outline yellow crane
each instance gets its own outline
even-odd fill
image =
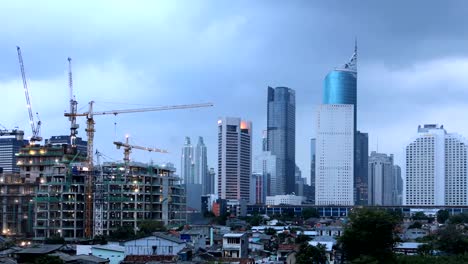
[[[123,160],[126,165],[129,163],[130,159],[130,154],[132,149],[137,149],[144,150],[150,152],[169,153],[165,150],[154,148],[146,147],[134,145],[129,144],[129,138],[130,137],[126,136],[126,140],[124,144],[124,142],[113,142],[113,144],[115,144],[118,150],[119,149],[122,147],[124,150],[124,158]]]
[[[95,125],[94,116],[99,115],[114,115],[130,113],[150,112],[157,111],[200,108],[213,106],[214,105],[211,103],[177,105],[130,109],[102,111],[95,112],[93,109],[94,101],[91,101],[87,112],[81,113],[65,113],[64,116],[69,118],[82,116],[87,118],[86,130],[88,139],[87,146],[87,162],[88,174],[85,180],[85,237],[89,238],[93,237],[93,179],[94,175],[93,160]]]

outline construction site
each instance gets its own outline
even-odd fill
[[[23,82],[32,134],[28,141],[16,138],[21,147],[19,150],[5,148],[5,153],[14,155],[11,158],[20,172],[0,172],[0,197],[2,204],[0,215],[4,235],[24,237],[32,237],[36,240],[44,240],[51,237],[61,237],[68,241],[77,241],[91,239],[98,236],[108,236],[121,227],[130,228],[137,232],[140,221],[145,220],[160,221],[170,228],[186,224],[186,205],[185,190],[172,164],[148,164],[131,161],[130,154],[133,149],[151,152],[167,153],[160,149],[131,145],[127,138],[126,142],[113,142],[116,147],[123,150],[123,162],[101,162],[103,155],[94,149],[95,116],[195,108],[212,106],[212,104],[199,104],[167,106],[148,108],[113,110],[97,112],[93,110],[94,101],[89,102],[89,111],[82,113],[77,112],[77,102],[74,97],[71,64],[71,58],[68,59],[69,73],[70,111],[64,115],[70,122],[70,135],[55,138],[67,138],[68,142],[53,142],[52,138],[43,145],[40,133],[41,121],[35,120],[32,110],[21,51],[17,46],[18,56]],[[87,144],[85,153],[76,144],[78,129],[77,117],[84,117],[86,121]],[[0,135],[0,143],[3,136],[15,136],[15,130],[5,130]]]

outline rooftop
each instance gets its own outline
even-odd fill
[[[44,244],[39,246],[31,247],[23,249],[17,252],[17,254],[47,254],[60,249],[63,245],[58,245],[54,244],[48,245]]]
[[[222,237],[226,237],[227,239],[227,237],[232,238],[238,238],[242,237],[245,233],[228,233],[226,234]]]

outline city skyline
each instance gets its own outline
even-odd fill
[[[74,19],[66,19],[61,11],[62,3],[55,3],[56,7],[31,3],[27,4],[5,3],[0,21],[11,26],[3,28],[0,54],[4,59],[0,67],[0,85],[5,93],[9,115],[1,118],[0,123],[11,129],[17,126],[30,134],[15,50],[16,45],[22,46],[26,70],[30,83],[33,108],[39,113],[43,122],[43,136],[68,135],[68,120],[62,115],[68,104],[66,71],[68,55],[73,58],[75,86],[79,109],[84,110],[88,101],[96,100],[98,109],[133,108],[127,104],[160,105],[212,101],[216,107],[208,109],[99,118],[96,122],[96,148],[112,158],[120,160],[121,154],[112,144],[113,139],[120,139],[129,133],[140,145],[155,146],[170,150],[168,155],[132,152],[132,159],[142,161],[168,161],[176,165],[179,174],[179,152],[185,136],[204,136],[209,152],[216,149],[216,121],[218,116],[241,116],[255,123],[252,151],[254,156],[261,150],[261,130],[266,129],[264,86],[287,86],[295,89],[297,96],[296,162],[305,175],[309,175],[310,159],[309,142],[316,130],[311,121],[316,106],[321,100],[321,86],[324,74],[348,57],[357,35],[360,50],[358,94],[359,98],[359,129],[369,133],[369,150],[375,150],[379,138],[379,152],[395,153],[395,163],[404,167],[404,146],[408,143],[417,124],[432,123],[443,124],[463,135],[468,135],[468,126],[459,121],[468,108],[464,103],[468,81],[463,74],[468,65],[466,41],[462,33],[466,18],[457,14],[463,10],[452,3],[425,3],[425,15],[431,19],[414,18],[418,3],[397,2],[376,4],[369,2],[330,4],[323,2],[293,4],[257,2],[249,6],[241,2],[230,6],[197,2],[183,4],[176,2],[155,4],[148,2],[130,6],[115,4],[114,16],[101,13],[106,4],[89,9],[81,5],[72,6]],[[21,19],[20,13],[30,8],[38,11],[31,15],[42,34],[35,33],[28,20]],[[86,140],[83,120],[78,119],[81,126],[78,135]],[[216,155],[208,154],[208,166],[215,166]],[[271,14],[280,14],[286,10],[293,15],[287,18]],[[202,94],[192,84],[206,89]],[[398,23],[391,22],[396,14],[400,18]],[[119,102],[124,104],[112,105],[104,102]],[[341,27],[345,21],[350,25],[345,28]],[[179,17],[178,23],[172,23],[175,17]],[[447,41],[439,41],[442,35]],[[155,34],[142,34],[149,31]]]

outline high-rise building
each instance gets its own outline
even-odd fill
[[[276,165],[277,167],[277,160],[275,155],[272,155],[270,151],[264,151],[260,154],[254,157],[254,167],[253,171],[256,173],[260,173],[264,175],[265,183],[264,189],[266,193],[265,196],[269,195],[273,192],[279,192],[277,189],[272,191],[271,188],[277,188],[279,184],[276,184],[277,180]]]
[[[354,204],[363,205],[367,204],[367,197],[366,193],[367,187],[367,171],[368,144],[367,133],[361,133],[357,131],[357,45],[356,43],[354,52],[349,61],[342,66],[336,68],[327,74],[324,80],[323,104],[350,104],[354,106],[354,145],[355,149],[354,158],[354,170],[353,174],[354,180]]]
[[[71,141],[69,135],[63,135],[59,136],[53,136],[49,138],[51,139],[45,139],[45,144],[48,145],[48,144],[53,145],[69,145]],[[75,142],[77,150],[82,154],[87,155],[87,141],[85,141],[80,137],[76,137]]]
[[[194,155],[193,146],[192,146],[190,141],[190,137],[186,137],[185,139],[185,143],[182,149],[181,164],[181,175],[180,175],[183,180],[185,184],[201,184],[201,182],[197,182],[195,179],[195,174]]]
[[[354,171],[355,193],[355,205],[368,205],[368,143],[368,134],[357,131],[355,136],[355,140],[356,144],[355,147],[355,167]]]
[[[207,153],[207,149],[204,143],[203,138],[204,137],[199,137],[195,151],[195,160],[194,158],[195,166],[195,173],[194,177],[196,183],[202,184],[203,188],[202,189],[202,194],[211,194],[207,192],[207,191],[206,187],[209,187],[209,183],[205,183],[205,181],[209,181],[208,176]]]
[[[313,203],[311,204],[315,204],[315,183],[316,173],[315,169],[316,165],[316,140],[317,139],[313,138],[311,140],[311,158],[310,177],[310,194],[305,196]]]
[[[396,185],[396,198],[395,196],[396,205],[402,205],[403,203],[403,180],[401,176],[401,170],[400,166],[394,164],[395,187]]]
[[[351,104],[321,104],[318,109],[316,147],[316,175],[315,184],[316,186],[315,201],[317,205],[354,205],[354,130],[354,106]]]
[[[221,199],[233,199],[249,201],[249,196],[252,154],[251,150],[252,140],[252,126],[251,122],[242,120],[239,118],[226,117],[218,120],[218,194]]]
[[[389,155],[372,151],[369,158],[368,187],[368,197],[369,205],[396,205],[396,196],[395,192],[396,188],[395,184],[394,165],[394,160],[393,155]]]
[[[304,192],[304,190],[305,178],[302,178],[302,172],[298,166],[296,164],[295,169],[295,189],[294,194],[299,196],[303,196]]]
[[[24,131],[18,130],[0,130],[0,168],[3,168],[3,173],[19,173],[19,168],[17,165],[17,159],[16,154],[19,153],[20,148],[28,143],[28,141],[23,139]]]
[[[266,175],[262,173],[258,173],[254,172],[251,177],[250,184],[250,204],[264,204],[267,195],[266,188],[267,180]]]
[[[204,192],[207,194],[215,194],[215,177],[216,175],[215,170],[214,168],[210,168],[205,179],[204,178],[203,184]]]
[[[468,205],[468,195],[467,142],[462,136],[452,133],[447,133],[443,126],[428,124],[430,125],[419,126],[417,136],[406,148],[406,205],[446,205],[450,206],[459,205]]]
[[[268,87],[267,125],[267,145],[268,149],[277,159],[277,186],[271,188],[271,195],[289,194],[295,191],[295,104],[295,91],[286,87],[275,87],[277,88]]]

